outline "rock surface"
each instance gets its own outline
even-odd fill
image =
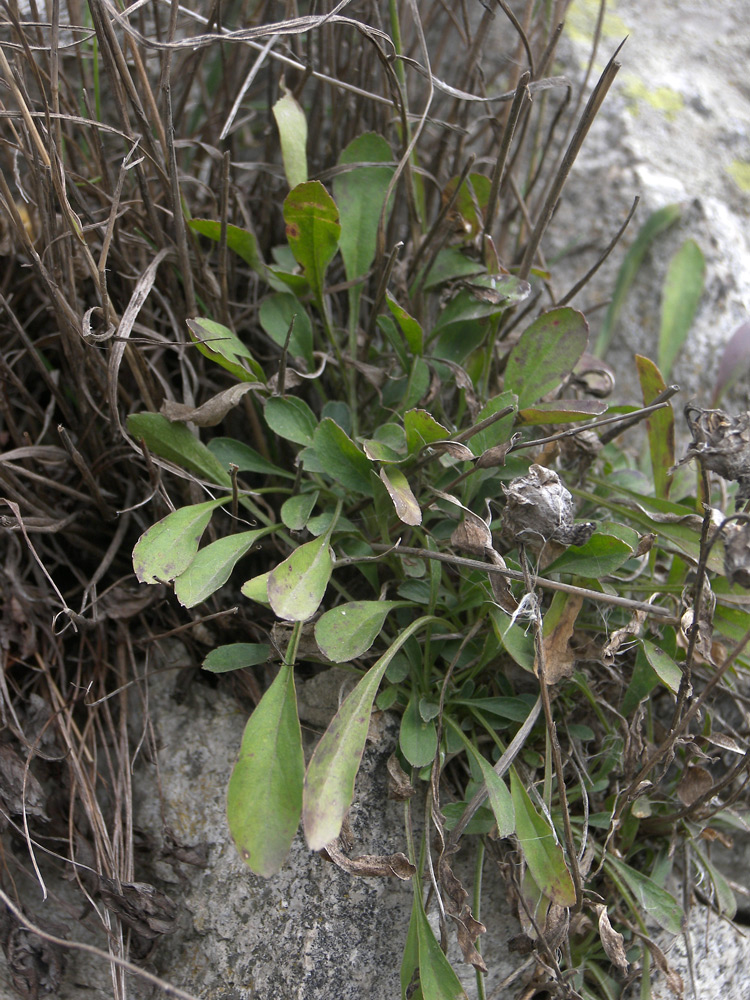
[[[652,211],[677,202],[682,206],[681,220],[654,241],[631,289],[606,357],[618,374],[617,396],[638,402],[640,394],[633,363],[633,353],[642,353],[657,361],[662,289],[669,261],[686,240],[695,239],[706,259],[705,289],[687,343],[667,379],[682,385],[678,406],[691,399],[708,406],[723,348],[733,331],[750,317],[750,248],[748,222],[750,215],[750,94],[746,76],[748,1],[717,5],[688,0],[667,4],[637,0],[608,3],[592,80],[623,39],[628,38],[617,59],[623,65],[583,147],[551,231],[548,258],[574,240],[579,246],[593,242],[597,251],[573,256],[562,269],[566,279],[555,286],[563,294],[590,266],[620,226],[637,194],[642,201],[618,249],[573,303],[589,317],[595,342],[606,310],[595,308],[609,300],[623,255]],[[567,33],[560,50],[566,72],[581,72],[588,58],[599,4],[586,0],[574,0],[567,19]],[[734,395],[735,401],[747,405],[750,365],[747,360],[745,376]]]
[[[287,863],[278,875],[265,880],[252,874],[239,858],[226,828],[224,792],[247,718],[230,695],[195,684],[182,704],[174,704],[172,684],[166,679],[154,693],[151,708],[159,745],[159,768],[166,820],[178,841],[210,843],[209,864],[205,870],[183,868],[185,880],[168,888],[187,918],[181,930],[161,940],[153,960],[161,976],[206,1000],[321,1000],[389,999],[399,995],[399,967],[411,911],[412,885],[395,879],[355,878],[308,850],[300,833],[295,840]],[[398,726],[393,718],[382,717],[366,750],[350,818],[355,843],[351,855],[404,851],[403,806],[387,799],[387,759],[395,747]],[[482,949],[491,970],[489,989],[511,972],[515,964],[504,943],[519,930],[504,899],[504,889],[488,861],[485,872],[487,939]],[[142,768],[137,783],[136,824],[159,835],[161,820],[154,768]],[[329,715],[335,711],[343,671],[334,670],[313,680],[316,711],[330,692]],[[300,697],[304,725],[304,707],[308,700],[302,683]],[[475,976],[467,967],[467,985]],[[161,875],[171,877],[163,865]]]

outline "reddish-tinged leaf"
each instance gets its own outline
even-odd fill
[[[586,349],[588,338],[588,325],[583,314],[569,307],[550,310],[541,316],[525,330],[509,356],[505,376],[505,389],[518,395],[518,406],[521,411],[557,388],[573,370]]]

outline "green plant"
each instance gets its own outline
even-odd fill
[[[748,620],[725,580],[721,537],[713,537],[686,480],[677,501],[669,499],[675,461],[670,393],[654,363],[638,359],[646,407],[615,407],[584,397],[575,378],[589,339],[585,318],[570,307],[543,312],[512,340],[503,336],[531,287],[511,274],[493,275],[460,245],[443,250],[396,295],[388,291],[363,340],[352,338],[360,297],[351,291],[371,267],[393,167],[363,165],[386,157],[382,140],[366,135],[352,143],[364,164],[345,152],[344,212],[316,180],[293,187],[284,204],[288,240],[300,271],[262,263],[249,233],[233,231],[232,242],[269,286],[260,321],[282,352],[276,374],[264,371],[236,335],[209,319],[189,322],[196,348],[237,377],[266,430],[253,443],[220,437],[202,445],[179,421],[200,421],[201,410],[131,416],[127,429],[153,453],[176,462],[225,490],[223,497],[174,511],[142,536],[133,555],[139,580],[173,582],[180,603],[193,608],[227,582],[235,565],[263,539],[273,538],[282,553],[242,586],[242,593],[265,610],[268,633],[275,618],[292,625],[278,675],[249,720],[228,792],[228,818],[239,852],[253,870],[268,877],[282,864],[300,821],[313,851],[335,842],[350,804],[373,706],[401,712],[400,763],[437,787],[444,777],[455,801],[433,803],[443,849],[437,867],[443,891],[450,876],[450,852],[469,830],[518,839],[527,872],[517,887],[529,934],[543,944],[553,908],[592,911],[591,887],[607,880],[622,897],[618,909],[630,956],[616,930],[601,930],[571,943],[577,987],[585,995],[604,981],[607,960],[624,970],[637,951],[649,949],[648,920],[679,932],[682,908],[660,884],[668,868],[652,847],[651,832],[678,822],[694,844],[712,809],[704,810],[719,784],[712,779],[697,799],[676,808],[675,799],[702,769],[682,739],[705,696],[690,701],[701,663],[716,663],[722,676],[741,663]],[[302,635],[315,640],[322,662],[345,664],[357,681],[304,767],[293,672]],[[464,995],[429,929],[419,889],[402,968],[402,989],[419,980],[424,998]],[[268,641],[218,647],[206,657],[205,668],[222,672],[266,661],[272,647]],[[325,277],[338,248],[343,254],[351,322],[345,334],[333,319]],[[613,444],[623,427],[647,418],[654,478],[639,472],[629,450]],[[721,907],[731,911],[730,892],[700,851],[695,856],[721,894]],[[656,741],[652,731],[671,696],[676,700],[668,735]],[[476,923],[463,939],[465,956],[481,970]],[[549,465],[566,466],[579,505],[574,522],[572,498]],[[623,739],[623,719],[629,739],[654,740],[643,763]],[[405,869],[419,887],[426,840]],[[564,723],[581,701],[589,707],[585,723]],[[655,780],[661,762],[677,751],[665,782]],[[222,537],[198,548],[210,520]],[[697,741],[711,741],[715,728],[707,714]],[[715,652],[718,637],[738,644],[734,653]],[[477,206],[466,196],[467,228],[476,223]],[[226,530],[247,520],[263,526],[222,535]],[[193,227],[211,237],[219,230],[199,221]],[[574,762],[595,746],[585,770]]]

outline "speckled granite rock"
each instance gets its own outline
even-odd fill
[[[745,73],[750,2],[717,5],[688,0],[667,4],[636,0],[608,2],[595,73],[624,38],[628,39],[617,60],[623,65],[584,146],[545,247],[548,257],[569,244],[595,244],[596,250],[575,255],[553,269],[558,293],[566,291],[586,270],[619,227],[637,194],[642,198],[638,211],[620,246],[586,289],[572,302],[590,317],[593,343],[601,327],[604,311],[593,308],[609,299],[624,250],[631,245],[641,225],[654,210],[676,201],[684,207],[681,220],[657,239],[633,285],[607,356],[618,374],[617,396],[637,400],[640,393],[632,361],[634,352],[656,358],[662,285],[670,259],[686,239],[695,239],[707,259],[705,289],[687,345],[669,378],[683,387],[682,399],[708,405],[722,348],[734,330],[750,316],[750,127],[750,94]],[[599,5],[588,0],[574,0],[567,19],[568,32],[559,50],[567,72],[575,77],[585,66]],[[746,376],[734,394],[739,403],[747,400],[750,379]]]
[[[184,880],[168,888],[187,918],[179,930],[161,940],[152,961],[161,976],[206,1000],[330,1000],[390,1000],[399,995],[399,967],[413,899],[411,885],[394,879],[356,879],[308,850],[300,833],[295,840],[287,864],[277,876],[266,880],[255,876],[240,861],[226,829],[224,792],[246,719],[233,698],[197,683],[182,703],[175,705],[168,679],[153,690],[151,709],[159,746],[159,768],[166,820],[179,841],[211,843],[207,869],[183,868]],[[350,818],[355,841],[352,854],[404,851],[403,806],[387,799],[386,762],[397,740],[397,720],[384,717],[365,753]],[[488,860],[484,874],[486,935],[482,950],[490,969],[488,989],[508,975],[519,961],[508,953],[506,943],[519,929],[507,906],[503,885]],[[140,768],[136,784],[135,823],[159,837],[162,826],[153,766]],[[332,671],[332,684],[314,681],[318,711],[322,688],[331,691],[330,711],[335,710],[341,671]],[[467,985],[475,978],[472,968],[464,967]],[[471,869],[461,874],[471,886]],[[306,705],[304,684],[299,701]],[[163,865],[162,876],[171,877]]]

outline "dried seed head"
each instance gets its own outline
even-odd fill
[[[502,517],[503,530],[516,540],[523,543],[539,545],[551,540],[557,541],[565,545],[582,545],[589,539],[594,529],[594,523],[575,524],[573,500],[570,493],[564,486],[555,472],[539,465],[531,465],[527,475],[513,480],[507,487],[503,486],[506,502]]]
[[[737,481],[739,486],[736,498],[738,503],[750,498],[750,412],[744,412],[735,417],[720,410],[708,410],[689,405],[685,409],[685,416],[693,439],[681,463],[697,457],[705,470],[711,470],[726,479]]]

